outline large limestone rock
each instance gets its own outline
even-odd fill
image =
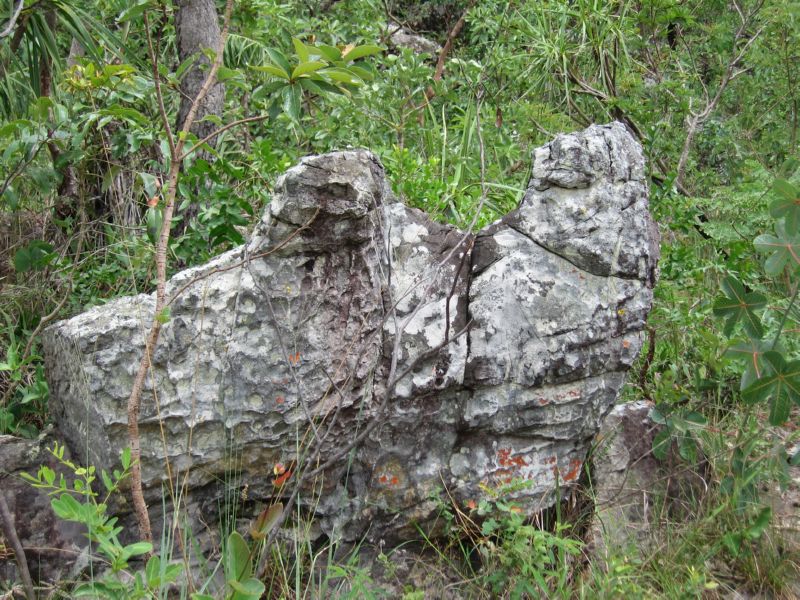
[[[144,487],[151,504],[160,504],[167,473],[187,488],[207,519],[213,518],[226,481],[248,486],[248,498],[274,499],[301,485],[300,500],[328,535],[348,540],[396,538],[434,521],[443,489],[459,503],[483,497],[483,487],[524,480],[515,496],[533,512],[554,503],[556,489],[577,479],[590,441],[615,398],[640,347],[645,319],[651,304],[658,250],[656,230],[648,212],[648,191],[641,148],[619,123],[561,136],[535,153],[531,182],[519,208],[475,236],[432,221],[422,212],[406,207],[392,196],[379,161],[367,151],[349,151],[305,158],[278,180],[272,202],[249,242],[203,266],[179,273],[169,282],[170,314],[154,357],[140,422]],[[153,312],[152,295],[119,299],[48,328],[43,344],[57,425],[73,446],[88,450],[93,463],[108,469],[127,443],[126,404]]]

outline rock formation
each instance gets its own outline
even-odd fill
[[[535,152],[532,177],[519,208],[475,235],[439,223],[394,199],[377,158],[364,150],[307,157],[277,180],[272,201],[248,243],[200,267],[177,273],[168,284],[169,310],[143,398],[140,424],[144,489],[150,505],[159,506],[168,472],[211,520],[227,483],[247,487],[249,499],[285,499],[298,484],[300,501],[328,536],[346,540],[402,538],[417,525],[428,527],[438,515],[437,495],[464,503],[484,497],[483,485],[493,488],[515,481],[514,497],[533,512],[553,504],[557,487],[575,481],[601,418],[608,412],[638,351],[652,296],[658,250],[657,232],[648,212],[648,191],[641,148],[619,122],[560,136]],[[112,468],[127,441],[126,404],[154,308],[153,295],[121,298],[48,328],[43,341],[55,419],[64,437],[99,467]]]

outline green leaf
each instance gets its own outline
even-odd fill
[[[348,69],[344,68],[328,68],[317,71],[320,75],[324,75],[328,79],[339,82],[353,85],[357,85],[363,83],[360,78]]]
[[[713,306],[713,313],[718,316],[726,318],[724,332],[726,336],[730,336],[737,322],[741,320],[746,333],[753,338],[760,339],[763,335],[763,329],[760,320],[754,311],[766,306],[766,297],[762,294],[755,292],[746,293],[741,283],[732,276],[728,276],[722,281],[721,290],[725,296],[717,299]]]
[[[775,219],[785,217],[786,227],[787,231],[791,234],[797,234],[800,224],[800,192],[790,183],[784,180],[779,179],[774,182],[772,190],[778,197],[772,203],[770,207],[770,213]]]
[[[283,512],[283,504],[279,502],[261,511],[261,512],[256,520],[252,523],[249,531],[254,540],[260,540],[265,538],[279,520]]]
[[[131,464],[131,451],[132,453],[130,446],[123,449],[121,456],[121,463],[124,470],[128,470]],[[119,477],[116,478],[119,479]]]
[[[342,55],[342,58],[349,61],[354,61],[367,56],[378,54],[384,51],[384,48],[376,45],[364,45],[360,46],[357,46],[351,49]]]
[[[156,319],[161,325],[168,323],[171,317],[170,307],[166,306],[156,315]]]
[[[147,236],[151,243],[155,245],[159,238],[163,222],[163,209],[159,207],[149,207],[145,214]]]
[[[337,47],[321,44],[315,46],[316,50],[319,51],[323,58],[327,59],[328,61],[335,62],[339,61],[343,58],[341,52]]]
[[[263,72],[279,77],[289,82],[290,76],[288,72],[284,71],[280,68],[272,65],[264,65],[260,66],[252,66],[249,68],[259,71]]]
[[[83,511],[80,503],[69,494],[65,493],[58,498],[51,499],[51,506],[56,515],[61,519],[72,521],[79,521]]]
[[[764,359],[772,368],[772,372],[762,376],[742,391],[742,398],[747,402],[752,403],[770,400],[770,409],[769,422],[773,425],[782,425],[788,418],[792,401],[800,405],[800,360],[787,363],[781,353],[774,351],[764,352]]]
[[[234,531],[228,536],[224,558],[224,570],[228,584],[232,581],[243,581],[248,579],[253,575],[252,566],[252,561],[249,549],[245,540],[238,532]]]
[[[235,592],[231,600],[259,600],[264,592],[265,588],[264,584],[260,581],[252,577],[243,581],[228,581],[228,583]]]
[[[772,276],[776,276],[781,274],[789,261],[793,261],[794,265],[800,264],[800,239],[795,235],[788,235],[782,222],[778,222],[775,227],[776,235],[764,234],[757,237],[754,241],[755,248],[761,252],[768,253],[772,253],[765,262],[765,271]]]
[[[740,385],[740,391],[743,390],[761,376],[766,369],[770,369],[769,365],[765,365],[763,358],[763,353],[773,348],[771,342],[764,341],[750,338],[750,339],[738,342],[732,346],[726,351],[725,355],[736,360],[741,360],[745,361],[745,368],[742,374]]]
[[[319,61],[313,61],[309,62],[303,62],[297,65],[294,69],[291,75],[291,79],[294,80],[302,76],[319,70],[327,66],[327,63]]]
[[[55,258],[55,254],[51,245],[41,240],[33,240],[26,246],[17,250],[14,256],[14,266],[16,271],[20,273],[26,272],[32,270],[41,270]]]
[[[670,448],[672,439],[671,431],[666,427],[657,433],[653,440],[652,448],[653,454],[657,459],[662,461],[666,459]]]
[[[679,438],[678,449],[679,455],[686,461],[690,463],[696,462],[697,456],[697,446],[694,438],[690,435],[686,435]]]
[[[254,102],[256,102],[265,98],[287,84],[283,81],[271,81],[256,88],[251,97]]]
[[[139,125],[145,125],[149,124],[149,120],[140,112],[132,108],[118,105],[114,105],[108,108],[98,110],[97,113],[102,116],[111,117],[118,120]],[[106,123],[101,120],[100,125],[104,125]]]
[[[287,80],[292,70],[291,66],[285,55],[279,50],[271,48],[267,48],[266,50],[271,62],[282,70],[286,75]]]
[[[300,40],[296,38],[292,38],[292,42],[294,46],[296,53],[301,63],[308,62],[310,57],[310,49]]]
[[[756,518],[747,530],[746,533],[747,537],[751,540],[756,540],[762,535],[767,528],[770,522],[772,514],[770,506],[764,506]]]
[[[662,425],[666,424],[666,417],[663,410],[663,405],[659,404],[652,408],[650,412],[650,418],[653,422],[657,424]]]
[[[283,98],[283,110],[293,121],[299,121],[301,100],[301,88],[295,84],[284,88],[281,93]]]
[[[143,1],[137,2],[123,10],[117,18],[117,22],[122,23],[136,19],[137,19],[143,15],[145,11],[149,9],[151,4],[150,0],[145,0]]]
[[[101,478],[105,488],[107,492],[111,492],[114,488],[114,484],[109,475],[104,469],[101,473]]]

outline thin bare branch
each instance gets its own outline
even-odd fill
[[[0,31],[0,39],[6,37],[12,33],[16,24],[18,18],[22,10],[24,4],[24,0],[19,0],[9,21],[6,27],[3,31]]]
[[[36,596],[28,567],[25,553],[22,545],[16,533],[13,517],[6,502],[4,494],[0,491],[0,523],[4,535],[13,550],[27,599],[28,600],[35,600]]]
[[[176,154],[175,144],[168,116],[164,104],[160,80],[160,75],[158,71],[158,62],[152,39],[147,11],[145,11],[143,17],[144,17],[145,31],[149,56],[151,63],[158,107],[162,123],[164,127],[171,154],[170,158],[174,159]]]
[[[200,140],[182,154],[179,159],[182,161],[194,153],[197,149],[217,136],[230,129],[240,125],[263,121],[269,118],[269,115],[260,115],[241,119],[240,119],[227,124],[214,131]]]

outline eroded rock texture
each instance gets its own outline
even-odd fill
[[[481,487],[526,480],[515,496],[533,511],[553,504],[557,478],[562,486],[576,479],[600,419],[609,410],[640,347],[645,318],[650,307],[658,252],[657,233],[650,217],[641,148],[619,123],[561,136],[535,153],[531,182],[519,208],[475,236],[431,221],[425,214],[394,200],[377,159],[367,151],[350,151],[306,158],[279,179],[270,205],[249,243],[201,267],[178,273],[169,284],[171,312],[153,360],[152,378],[144,395],[141,422],[143,479],[150,503],[160,505],[167,457],[173,478],[188,482],[193,498],[214,513],[225,481],[247,486],[250,499],[286,496],[298,480],[304,489],[300,496],[327,534],[349,540],[401,537],[417,524],[429,525],[438,513],[435,498],[445,488],[460,503],[485,496]],[[87,448],[97,466],[111,467],[127,442],[126,403],[153,311],[152,295],[119,299],[48,328],[44,340],[47,369],[59,428],[75,447]],[[275,465],[292,472],[281,489],[276,486]]]

